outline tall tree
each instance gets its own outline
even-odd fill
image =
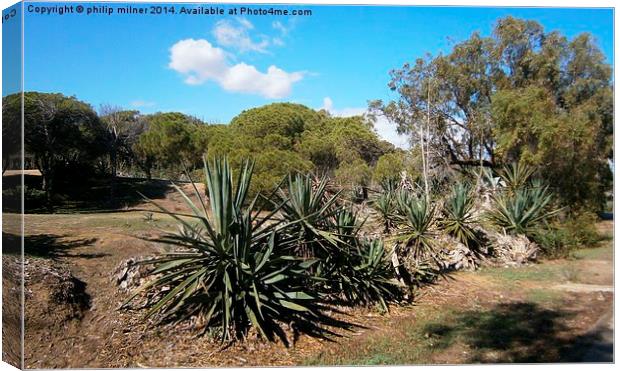
[[[2,170],[3,174],[12,165],[11,163],[19,154],[21,147],[22,129],[21,106],[21,94],[14,94],[3,97],[2,102]]]
[[[193,138],[199,126],[203,125],[201,121],[185,114],[176,112],[169,112],[165,113],[158,113],[147,116],[143,118],[148,121],[148,130],[140,135],[138,144],[135,146],[138,153],[145,159],[151,158],[161,165],[177,174],[181,174],[185,167],[192,168],[201,163],[202,154],[205,150],[198,148],[194,148],[195,141],[191,138]]]
[[[514,161],[526,160],[538,166],[541,174],[570,179],[575,168],[583,169],[582,187],[568,184],[558,184],[558,189],[567,203],[579,200],[587,203],[601,196],[602,190],[608,188],[609,170],[607,164],[612,152],[611,138],[613,125],[611,68],[589,34],[580,34],[571,41],[558,32],[546,32],[540,24],[534,21],[506,17],[497,22],[491,36],[485,38],[476,32],[468,39],[455,45],[449,54],[419,58],[413,65],[405,64],[403,68],[392,71],[389,88],[399,94],[398,99],[389,102],[373,101],[370,106],[376,114],[384,115],[397,124],[399,132],[412,135],[429,154],[430,168],[439,168],[444,165],[461,168],[473,166],[495,166]],[[551,161],[552,152],[561,148],[574,148],[575,155],[565,161],[569,166],[558,166],[559,159]],[[421,130],[430,121],[430,131]]]
[[[56,171],[73,163],[84,163],[91,162],[104,152],[103,144],[105,133],[100,121],[90,105],[82,102],[73,97],[67,97],[61,94],[52,94],[33,92],[26,92],[24,96],[24,133],[25,151],[32,155],[35,163],[42,175],[43,181],[43,186],[48,204],[50,206],[50,196],[54,188],[53,183]]]

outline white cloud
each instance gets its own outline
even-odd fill
[[[151,107],[155,106],[155,102],[140,100],[136,100],[131,102],[130,101],[130,106],[134,108],[140,108]]]
[[[248,29],[253,29],[254,27],[252,23],[248,20],[245,18],[237,18],[237,21],[244,27]]]
[[[218,44],[222,46],[234,48],[242,52],[252,51],[262,53],[266,53],[269,45],[269,40],[264,36],[261,41],[253,41],[250,36],[248,31],[254,28],[253,24],[245,18],[237,18],[235,23],[225,19],[217,22],[213,30],[213,34]]]
[[[405,149],[411,148],[407,136],[398,134],[396,130],[396,124],[392,123],[384,116],[379,116],[374,123],[375,130],[380,137],[398,147]],[[367,108],[350,108],[334,109],[333,100],[329,97],[323,97],[323,106],[320,108],[326,110],[334,116],[341,117],[349,117],[353,116],[364,115],[368,113]]]
[[[196,40],[192,39],[186,39],[178,42],[171,47],[170,52],[170,60],[169,67],[187,76],[185,82],[191,84],[200,84],[210,79],[217,79],[225,73],[228,69],[225,52],[221,49],[213,46],[207,41],[203,39]]]
[[[224,89],[228,91],[260,95],[266,98],[276,99],[286,97],[291,93],[293,84],[301,80],[304,76],[304,72],[287,72],[273,65],[268,68],[266,73],[258,70],[254,66],[243,63],[233,65],[229,64],[224,50],[213,46],[207,40],[184,39],[171,46],[169,67],[184,75],[186,84],[197,85],[202,84],[208,81],[213,81],[217,83]]]
[[[409,149],[410,147],[409,138],[405,135],[398,134],[396,128],[396,124],[391,122],[384,116],[378,116],[374,124],[375,129],[381,138],[393,144],[397,147],[404,149]]]
[[[285,45],[285,40],[295,25],[295,18],[291,18],[286,25],[279,21],[272,21],[272,28],[277,31],[280,35],[272,37],[271,43],[276,46],[281,46]]]
[[[333,102],[331,98],[329,97],[325,97],[324,96],[322,109],[323,109],[329,112],[332,112],[333,108]]]
[[[260,72],[253,66],[241,63],[230,68],[227,74],[221,82],[222,87],[227,90],[232,91],[258,94],[268,98],[280,98],[288,96],[291,92],[293,83],[297,82],[303,78],[303,72],[296,72],[288,73],[273,65],[268,68],[267,73]]]
[[[273,22],[272,23],[272,27],[280,32],[282,36],[286,36],[288,34],[289,30],[290,29],[286,27],[279,21],[275,21]]]

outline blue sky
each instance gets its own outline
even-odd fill
[[[427,53],[449,52],[453,43],[466,39],[476,30],[488,36],[496,19],[509,15],[537,20],[548,30],[559,30],[570,38],[582,32],[590,32],[595,36],[609,63],[613,63],[613,11],[608,9],[496,8],[468,7],[288,6],[288,9],[311,9],[312,16],[243,16],[169,15],[39,15],[25,11],[25,89],[74,95],[98,108],[100,104],[111,104],[139,110],[146,113],[158,111],[180,111],[213,122],[226,123],[242,110],[277,101],[293,101],[315,108],[328,107],[336,114],[344,115],[363,111],[370,99],[390,99],[388,71]],[[383,127],[378,129],[383,136],[394,141],[394,133]],[[178,12],[182,4],[176,3],[174,8]],[[234,6],[218,5],[226,10]]]
[[[2,52],[3,58],[2,77],[2,86],[3,96],[20,91],[21,91],[21,79],[22,73],[21,53],[22,53],[20,41],[22,28],[21,15],[21,3],[17,3],[3,10],[2,15],[5,20],[2,25],[3,30],[2,35]]]

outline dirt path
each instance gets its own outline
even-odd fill
[[[136,237],[151,237],[157,229],[171,226],[163,217],[145,221],[144,213],[127,212],[123,213],[71,215],[26,215],[28,240],[43,252],[37,259],[48,259],[68,268],[74,276],[85,284],[85,290],[91,299],[90,308],[81,320],[37,326],[26,324],[26,366],[30,368],[87,367],[193,367],[269,365],[277,366],[307,364],[393,364],[503,362],[540,362],[572,360],[576,340],[589,346],[586,357],[604,359],[601,352],[608,348],[609,334],[603,325],[598,333],[588,332],[611,307],[614,294],[608,290],[613,283],[612,242],[606,241],[603,247],[586,251],[577,260],[548,262],[530,267],[514,269],[490,269],[477,272],[459,272],[447,280],[422,291],[414,306],[396,307],[387,315],[381,315],[372,309],[350,312],[350,318],[364,327],[328,342],[302,336],[292,348],[255,341],[236,344],[223,350],[220,344],[193,337],[190,331],[172,331],[142,322],[136,314],[116,310],[126,295],[119,292],[111,278],[117,266],[128,258],[153,254],[161,248]],[[587,286],[588,290],[564,290]]]

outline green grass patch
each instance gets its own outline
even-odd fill
[[[613,257],[613,252],[612,245],[608,244],[607,246],[593,248],[589,248],[576,250],[572,253],[572,256],[577,259],[598,260],[611,260]]]
[[[564,296],[562,292],[556,290],[542,289],[538,288],[529,290],[526,294],[526,300],[538,304],[553,304],[558,302],[562,300]]]
[[[400,319],[398,323],[391,327],[389,334],[382,332],[360,336],[358,341],[348,343],[343,347],[330,352],[329,350],[312,357],[302,360],[301,364],[306,366],[329,365],[388,365],[429,364],[434,353],[445,349],[454,343],[455,337],[453,332],[444,332],[444,328],[436,324],[456,326],[457,312],[447,308],[441,312],[437,312],[430,308],[424,308],[411,317]]]
[[[310,366],[325,365],[399,365],[434,364],[438,362],[461,363],[521,363],[575,361],[579,358],[579,345],[562,337],[562,331],[566,330],[565,321],[571,318],[573,314],[563,311],[561,306],[556,305],[562,298],[562,294],[547,290],[530,290],[525,301],[500,303],[490,307],[471,309],[442,308],[440,312],[433,308],[420,308],[416,315],[409,318],[399,319],[383,331],[358,337],[354,340],[327,347],[321,354],[301,361],[302,365]]]
[[[503,286],[512,287],[520,282],[526,281],[539,282],[548,282],[557,281],[562,279],[562,267],[558,265],[549,265],[538,264],[519,267],[510,267],[506,268],[502,267],[485,268],[478,271],[482,275],[487,276],[499,281]]]

